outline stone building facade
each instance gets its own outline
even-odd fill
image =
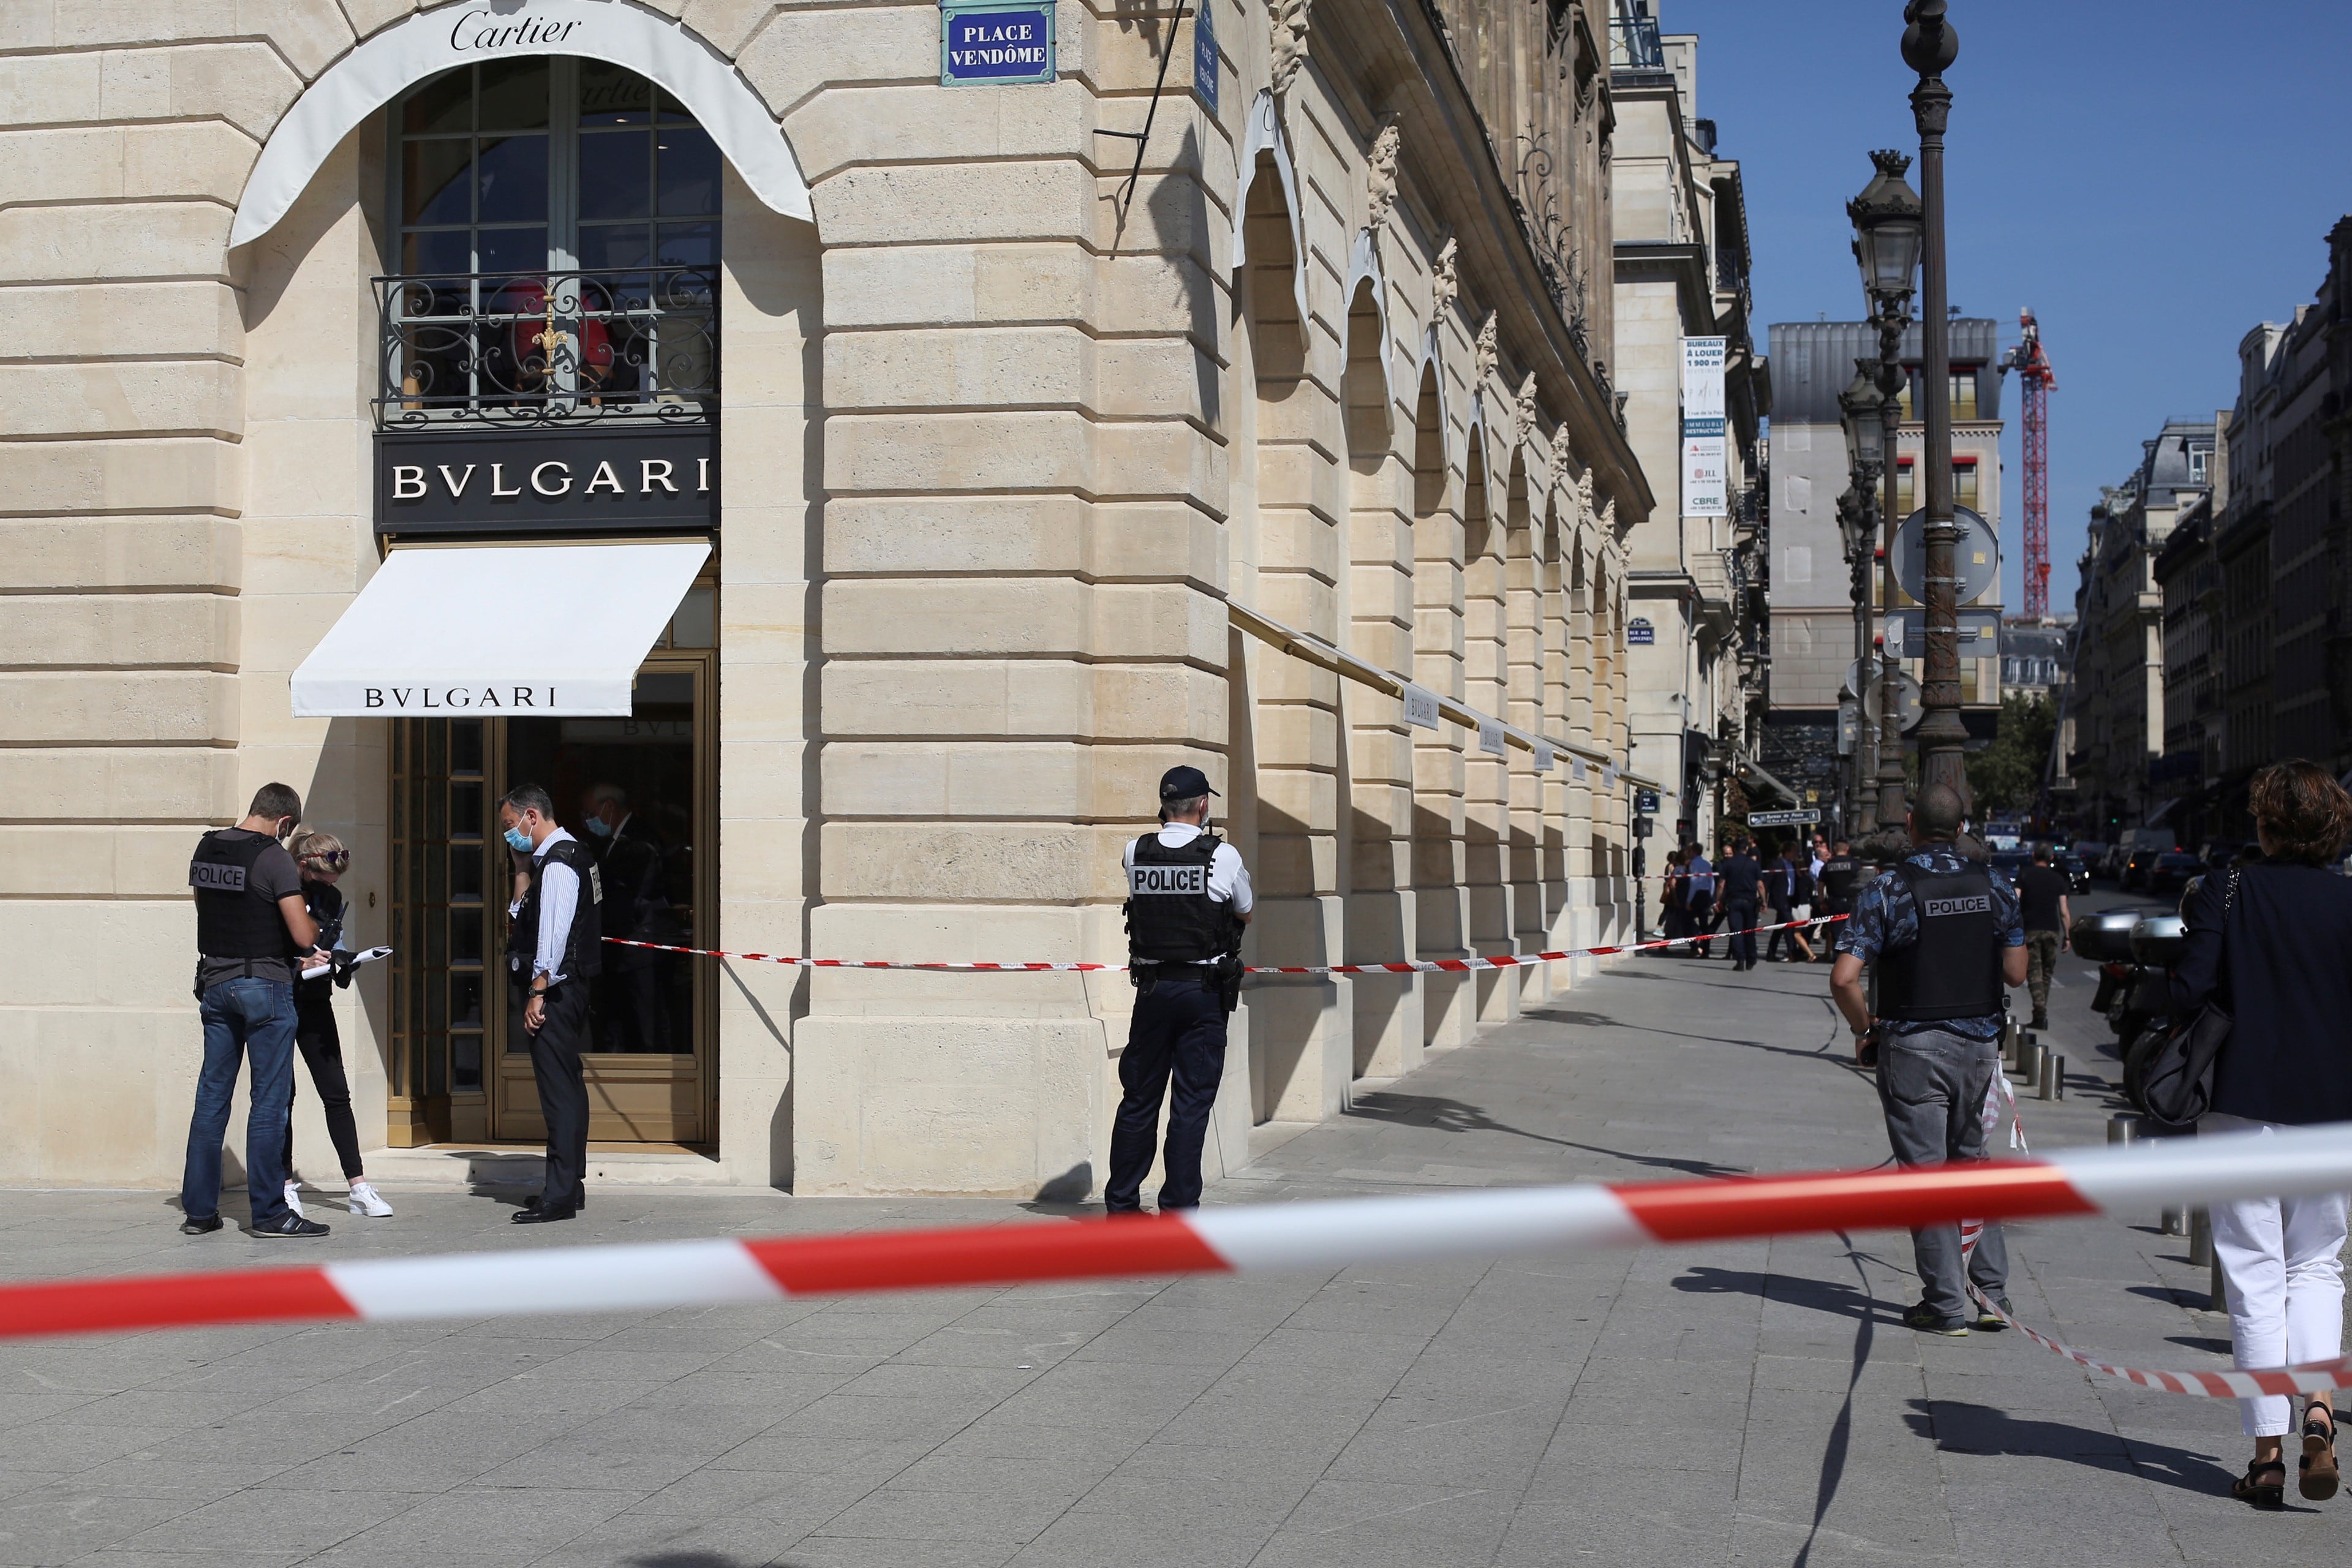
[[[2231,408],[2218,412],[2202,497],[2182,513],[2154,567],[2163,596],[2163,746],[2151,764],[2147,813],[2186,843],[2242,843],[2252,831],[2245,796],[2253,772],[2282,756],[2306,755],[2341,773],[2352,767],[2352,430],[2342,412],[2352,389],[2352,336],[2343,329],[2352,281],[2352,219],[2344,219],[2328,235],[2329,268],[2315,296],[2284,321],[2258,323],[2240,340],[2237,395]]]
[[[1822,789],[1824,762],[1840,755],[1839,709],[1856,655],[1851,570],[1838,521],[1837,500],[1852,481],[1838,397],[1854,379],[1856,359],[1878,355],[1878,331],[1871,322],[1773,323],[1769,331],[1774,392],[1769,725],[1775,732],[1769,754],[1793,769],[1802,763],[1814,788]],[[1998,540],[2003,515],[1998,321],[1984,318],[1954,318],[1950,339],[1951,443],[1956,505],[1977,511]],[[2000,631],[2002,592],[1997,573],[1985,591],[1963,605],[1960,664],[1962,714],[1973,744],[1990,741],[1997,727],[2002,689]],[[1907,517],[1925,501],[1915,483],[1925,429],[1914,416],[1916,398],[1906,390],[1895,452],[1898,510]],[[1916,323],[1905,331],[1899,353],[1916,389],[1923,345]],[[1922,674],[1924,649],[1906,647],[1899,637],[1887,641],[1915,681]],[[1887,627],[1880,575],[1873,571],[1874,637],[1885,637]],[[1896,609],[1914,619],[1924,613],[1898,586]]]
[[[1717,153],[1717,126],[1698,113],[1699,37],[1662,32],[1654,7],[1622,4],[1612,61],[1618,127],[1612,173],[1614,222],[1615,374],[1631,441],[1659,497],[1655,510],[1628,538],[1633,645],[1630,648],[1633,757],[1664,784],[1657,819],[1662,845],[1670,829],[1717,841],[1726,782],[1744,773],[1759,798],[1782,805],[1758,776],[1755,752],[1766,656],[1762,420],[1771,412],[1769,369],[1751,339],[1748,233],[1739,163]],[[1708,443],[1713,474],[1685,493],[1685,438]]]
[[[2204,505],[2213,472],[2216,424],[2211,420],[2170,419],[2144,445],[2141,463],[2122,485],[2106,489],[2092,513],[2088,542],[2078,565],[2076,666],[2074,684],[2074,750],[2069,758],[2083,831],[2092,838],[2111,842],[2131,829],[2157,826],[2183,797],[2195,792],[2197,759],[2187,752],[2168,767],[2163,762],[2167,727],[2164,598],[2155,566],[2179,522]]]
[[[1611,253],[1607,23],[1577,0],[1538,7],[1209,0],[1209,8],[682,0],[288,0],[280,5],[102,7],[36,0],[0,16],[0,280],[10,303],[0,577],[12,595],[0,691],[0,910],[16,959],[0,988],[0,1181],[162,1184],[177,1173],[196,1059],[188,850],[275,778],[352,848],[353,939],[398,949],[337,1002],[369,1146],[529,1147],[541,1133],[500,973],[493,798],[524,775],[555,786],[568,825],[591,790],[621,788],[656,868],[632,930],[699,949],[910,961],[1119,961],[1118,845],[1146,824],[1164,767],[1202,765],[1261,889],[1250,958],[1272,964],[1501,953],[1618,939],[1630,926],[1626,538],[1654,504],[1608,392],[1612,300],[1562,259]],[[828,1193],[1074,1191],[1099,1171],[1130,992],[1118,973],[823,970],[664,957],[639,1008],[601,1002],[592,1137],[711,1179]],[[1210,1159],[1238,1163],[1255,1124],[1323,1117],[1362,1075],[1397,1073],[1575,979],[1567,963],[1506,973],[1285,980],[1246,993]],[[593,649],[557,669],[527,657],[567,638]],[[1541,170],[1497,155],[1523,136],[1549,150]],[[307,1094],[297,1140],[325,1147]]]

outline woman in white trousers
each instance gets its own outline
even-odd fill
[[[2352,837],[2352,798],[2325,768],[2293,759],[2263,769],[2249,788],[2261,851],[2206,878],[2187,903],[2185,949],[2172,973],[2174,1017],[2187,1019],[2210,1000],[2231,1015],[2232,1030],[2216,1062],[2211,1106],[2199,1131],[2216,1134],[2352,1120],[2352,881],[2327,870]],[[2340,1254],[2347,1241],[2347,1194],[2249,1199],[2212,1206],[2212,1232],[2231,1320],[2233,1359],[2240,1368],[2273,1367],[2334,1359],[2342,1352],[2344,1290]],[[2260,1509],[2282,1508],[2286,1472],[2284,1442],[2294,1427],[2291,1398],[2279,1394],[2241,1400],[2243,1432],[2254,1440],[2254,1458],[2232,1494]],[[2299,1491],[2312,1501],[2334,1497],[2339,1483],[2332,1399],[2322,1393],[2307,1399],[2300,1428]]]

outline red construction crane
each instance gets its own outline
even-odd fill
[[[2024,584],[2023,618],[2038,621],[2049,616],[2048,582],[2051,571],[2048,539],[2048,394],[2056,388],[2054,371],[2045,352],[2032,310],[2021,310],[2021,342],[2000,359],[2000,370],[2019,372],[2022,396]]]

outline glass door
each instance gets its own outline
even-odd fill
[[[656,652],[641,669],[629,718],[509,719],[495,721],[494,770],[502,789],[522,782],[541,783],[554,796],[559,824],[597,854],[606,935],[674,946],[708,945],[714,900],[715,731],[708,720],[716,671],[713,655]],[[593,986],[587,1073],[591,1141],[703,1144],[715,1139],[715,970],[709,961],[608,943]],[[499,964],[500,1045],[491,1087],[492,1133],[501,1141],[536,1142],[545,1136],[520,1010],[525,988]]]
[[[386,940],[394,948],[388,1141],[396,1148],[450,1140],[481,1140],[488,1131],[484,1081],[488,916],[483,893],[488,874],[493,806],[485,782],[486,721],[405,719],[391,721],[392,906]]]
[[[707,579],[691,588],[639,674],[628,718],[396,720],[390,721],[391,910],[385,941],[394,948],[389,1059],[389,1142],[399,1148],[439,1142],[538,1142],[545,1137],[520,1011],[522,996],[505,965],[509,860],[496,828],[498,795],[520,783],[540,783],[554,796],[559,823],[598,855],[608,935],[678,946],[711,946],[716,934],[716,595]],[[588,1078],[592,1141],[709,1145],[717,1140],[716,966],[709,961],[606,944],[604,973],[593,983]]]

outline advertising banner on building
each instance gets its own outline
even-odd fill
[[[1728,515],[1727,434],[1725,397],[1726,340],[1722,337],[1684,338],[1681,374],[1681,515],[1695,517]]]

